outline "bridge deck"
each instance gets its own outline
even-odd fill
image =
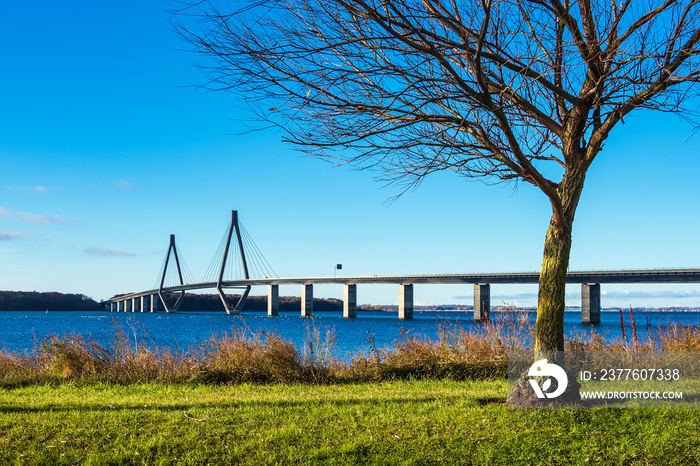
[[[340,284],[477,284],[537,284],[539,279],[539,273],[496,273],[474,274],[418,275],[335,277],[266,278],[229,281],[225,281],[221,284],[227,288],[267,285]],[[594,271],[568,272],[566,283],[700,283],[700,269],[656,269],[654,270]],[[174,286],[163,288],[164,293],[216,288],[216,282],[209,282]],[[105,302],[111,302],[159,293],[157,289],[115,296]]]

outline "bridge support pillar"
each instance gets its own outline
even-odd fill
[[[268,285],[267,316],[277,316],[279,313],[279,285]]]
[[[477,322],[486,322],[490,320],[490,284],[474,284],[474,312],[473,319]]]
[[[146,297],[145,295],[140,297],[140,310],[142,313],[147,312],[148,312],[148,304],[147,295]]]
[[[115,312],[115,304],[116,303],[112,302],[110,304],[110,310],[111,312]]]
[[[158,312],[158,308],[159,298],[158,294],[153,294],[150,296],[150,300],[151,304],[150,307],[150,311],[153,313]]]
[[[357,284],[346,284],[344,287],[343,315],[344,318],[355,318],[357,309]]]
[[[132,312],[136,312],[137,310],[137,297],[136,299],[135,297],[131,299],[131,310]]]
[[[125,299],[124,302],[124,312],[129,312],[130,310],[131,301],[129,299]]]
[[[593,284],[582,283],[581,322],[585,324],[595,324],[600,323],[600,311],[601,307],[600,302],[600,284],[597,283]]]
[[[313,314],[313,284],[302,284],[301,301],[301,317],[311,317]]]
[[[411,319],[413,318],[413,284],[399,284],[399,301],[398,318],[402,320]]]

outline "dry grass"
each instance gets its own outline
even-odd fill
[[[303,378],[301,360],[295,347],[291,342],[275,334],[252,333],[246,330],[211,338],[203,344],[200,349],[190,356],[197,364],[197,371],[190,379],[198,382],[217,383],[239,383],[244,382],[267,383],[287,383],[299,381]]]
[[[533,327],[524,311],[504,312],[498,321],[492,321],[484,324],[475,332],[469,332],[457,325],[438,325],[438,339],[420,338],[402,331],[402,338],[394,342],[393,347],[388,349],[377,349],[372,342],[372,350],[369,355],[363,355],[353,358],[347,369],[350,379],[379,381],[396,379],[417,378],[448,378],[458,380],[503,378],[507,376],[507,352],[512,351],[524,350],[532,338]]]
[[[592,329],[586,334],[575,333],[571,338],[567,338],[565,350],[570,351],[613,351],[636,352],[687,351],[700,351],[700,327],[689,324],[678,324],[674,323],[664,327],[653,328],[647,323],[644,336],[640,336],[633,309],[629,308],[629,330],[625,322],[624,312],[620,308],[620,325],[621,335],[615,338],[611,338]]]
[[[312,320],[307,328],[307,337],[300,353],[292,342],[274,333],[237,330],[212,337],[200,345],[179,353],[159,349],[145,341],[131,341],[125,331],[115,323],[112,343],[107,348],[76,334],[48,337],[29,354],[22,355],[0,351],[0,386],[8,387],[44,383],[61,383],[67,381],[86,383],[100,382],[122,384],[150,382],[207,383],[328,383],[373,382],[402,379],[443,379],[464,380],[506,378],[508,352],[528,350],[533,340],[534,324],[528,321],[526,312],[512,310],[501,314],[499,319],[480,326],[476,332],[468,332],[459,326],[447,324],[439,326],[437,339],[420,338],[405,332],[389,349],[378,348],[372,343],[370,352],[345,361],[335,356],[335,333],[331,330],[322,334]],[[640,339],[636,325],[632,325],[630,333],[625,332],[619,338],[610,338],[593,330],[585,335],[577,334],[566,340],[566,351],[700,351],[700,327],[685,325],[673,325],[658,329],[647,329],[644,337]],[[624,317],[621,312],[621,325],[625,328]]]

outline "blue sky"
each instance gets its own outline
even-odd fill
[[[332,276],[335,263],[343,263],[342,275],[363,275],[532,271],[540,268],[544,235],[550,216],[550,206],[542,193],[526,185],[489,186],[447,174],[436,174],[392,204],[385,203],[399,188],[383,187],[371,173],[339,167],[306,156],[281,143],[279,133],[265,132],[240,136],[242,112],[234,94],[207,93],[190,86],[204,81],[184,45],[171,30],[167,11],[177,5],[171,2],[25,2],[5,4],[0,20],[2,69],[0,86],[0,289],[72,292],[102,299],[118,293],[152,288],[173,232],[194,279],[202,279],[234,210],[279,276]],[[673,115],[643,113],[626,119],[614,132],[589,173],[574,227],[570,270],[676,267],[700,267],[698,189],[700,135],[692,136],[693,127]],[[700,285],[603,285],[603,306],[700,306]],[[416,286],[415,303],[471,303],[472,287]],[[492,304],[535,304],[536,286],[492,286]],[[390,304],[397,301],[397,287],[372,285],[358,288],[359,303]],[[342,297],[341,286],[316,286],[315,296]],[[578,305],[580,290],[572,285],[568,304]],[[300,295],[297,287],[282,287],[282,295]]]

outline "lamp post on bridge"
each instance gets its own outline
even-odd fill
[[[337,271],[339,270],[342,270],[342,264],[337,264],[334,268],[334,277],[338,276],[337,275]]]

